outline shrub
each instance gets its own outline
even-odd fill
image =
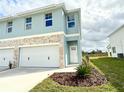
[[[91,67],[89,66],[84,65],[80,65],[76,68],[76,72],[77,76],[82,77],[87,76],[91,74]]]
[[[81,65],[80,65],[76,68],[76,72],[77,76],[82,77],[83,75],[83,77],[87,76],[91,74],[91,70],[93,70],[91,68],[89,56],[85,56],[82,60],[83,61]]]
[[[77,66],[77,71],[76,72],[77,76],[86,76],[90,75],[91,71],[91,67],[89,66],[78,65],[80,66],[78,68]]]
[[[90,64],[90,59],[88,55],[86,57],[85,55],[82,59],[82,65],[84,65],[89,66]]]

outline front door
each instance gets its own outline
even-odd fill
[[[75,64],[78,63],[77,50],[77,46],[70,46],[70,62],[71,64]]]

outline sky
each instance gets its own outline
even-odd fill
[[[65,3],[67,9],[81,8],[81,24],[82,38],[81,42],[82,50],[87,51],[97,50],[97,49],[101,50],[106,51],[106,47],[109,43],[108,35],[113,32],[120,26],[124,24],[124,0],[0,0],[0,17],[9,15],[13,15],[16,13],[24,11],[29,10],[40,7],[43,7],[52,4]]]

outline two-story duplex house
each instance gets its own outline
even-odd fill
[[[31,10],[20,13],[18,13],[13,16],[2,17],[0,20],[0,66],[8,66],[9,62],[13,63],[15,67],[59,67],[61,68],[66,67],[73,64],[79,64],[81,61],[81,47],[80,43],[81,35],[81,26],[80,19],[81,21],[80,14],[80,9],[68,10],[66,10],[64,3],[60,3],[62,4],[55,4],[44,7]]]

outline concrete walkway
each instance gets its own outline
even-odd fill
[[[0,72],[0,92],[26,92],[33,88],[36,85],[46,78],[53,74],[55,72],[71,72],[75,71],[75,67],[71,67],[62,69],[54,68],[18,68],[10,70]]]

